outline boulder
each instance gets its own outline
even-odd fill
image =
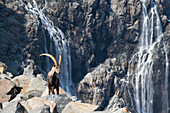
[[[75,102],[69,102],[66,106],[62,112],[63,113],[88,113],[88,112],[96,110],[98,107],[97,105],[93,105],[85,103]]]
[[[20,102],[11,102],[6,105],[6,106],[0,113],[28,113],[26,109],[24,108]]]
[[[36,90],[43,91],[46,89],[46,81],[38,79],[39,78],[35,78],[33,77],[25,86],[22,90],[20,94],[24,94],[24,93]]]
[[[48,100],[38,97],[33,97],[35,98],[32,98],[26,101],[21,102],[22,104],[27,110],[28,111],[41,107],[45,105],[48,105],[50,108],[50,112],[54,112],[53,111],[56,106],[56,103],[52,101]]]
[[[12,97],[13,96],[8,94],[13,91],[14,91],[15,87],[16,87],[14,82],[11,81],[5,78],[1,80],[0,83],[0,91],[1,89],[0,94],[0,102],[3,102],[1,103],[9,101]]]
[[[42,93],[43,92],[38,90],[34,90],[32,91],[26,92],[23,94],[19,94],[11,101],[19,101],[17,102],[25,101],[34,97],[41,97]]]
[[[32,77],[24,75],[19,75],[21,76],[18,76],[12,79],[12,80],[16,85],[18,87],[24,88],[30,81],[32,78]]]
[[[50,111],[50,107],[48,105],[44,105],[44,106],[39,107],[35,109],[29,111],[28,113],[52,113]]]
[[[64,94],[56,95],[52,94],[54,95],[49,95],[42,98],[48,101],[52,101],[56,103],[57,107],[56,105],[56,108],[59,113],[61,113],[65,107],[71,100],[68,96]]]

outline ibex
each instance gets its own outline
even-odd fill
[[[43,56],[44,55],[49,57],[53,60],[54,64],[52,68],[51,67],[51,71],[48,72],[47,79],[47,83],[49,92],[49,96],[51,91],[53,95],[54,93],[54,89],[58,90],[57,91],[57,94],[59,94],[59,83],[60,85],[59,81],[59,77],[58,79],[57,74],[60,74],[60,70],[61,60],[61,55],[59,55],[59,61],[58,65],[57,62],[55,58],[51,55],[49,54],[44,53],[39,56]]]

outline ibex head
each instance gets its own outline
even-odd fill
[[[60,70],[61,60],[62,59],[60,54],[59,56],[59,63],[57,63],[57,61],[52,55],[45,53],[39,55],[42,56],[44,55],[49,57],[53,60],[54,64],[51,70],[52,71],[57,72],[55,73],[60,74]]]

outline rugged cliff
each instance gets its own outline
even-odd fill
[[[101,106],[101,109],[112,109],[112,108],[128,106],[133,111],[133,106],[128,93],[128,89],[122,79],[127,78],[127,74],[129,66],[129,62],[134,54],[138,51],[138,45],[141,31],[142,17],[142,5],[140,0],[49,0],[45,6],[45,0],[41,0],[37,3],[42,7],[47,6],[43,11],[47,17],[51,19],[55,25],[61,29],[65,35],[70,45],[72,66],[72,76],[73,82],[77,87],[78,95],[80,99],[85,102],[96,104]],[[46,75],[45,68],[46,64],[45,60],[39,58],[39,54],[45,52],[44,49],[45,37],[49,43],[49,35],[45,26],[43,26],[40,20],[32,16],[31,12],[29,12],[19,0],[0,0],[0,7],[0,61],[1,61],[8,65],[8,71],[16,76],[22,74],[25,68],[28,66],[34,70],[34,74],[42,73]],[[155,54],[154,72],[155,90],[155,98],[158,98],[163,89],[160,85],[164,82],[165,64],[165,56],[163,43],[167,43],[167,50],[169,51],[170,47],[170,24],[168,19],[170,19],[170,0],[155,0],[157,7],[163,30],[164,36],[156,50]],[[154,110],[159,112],[162,100],[155,100]],[[150,0],[148,0],[146,4],[148,13],[151,9]],[[122,104],[113,106],[116,102]],[[170,101],[170,87],[168,91]],[[170,51],[168,53],[168,58],[170,58]],[[51,48],[47,45],[49,49],[55,50]],[[170,83],[170,79],[168,79],[168,83]],[[113,101],[117,99],[117,101]]]

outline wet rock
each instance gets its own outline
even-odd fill
[[[66,106],[62,112],[63,113],[87,113],[91,111],[93,111],[99,107],[97,105],[93,105],[85,103],[75,102],[69,102]]]
[[[23,105],[22,107],[22,104],[18,102],[12,102],[8,104],[1,112],[2,113],[28,113],[26,109],[25,109]]]

